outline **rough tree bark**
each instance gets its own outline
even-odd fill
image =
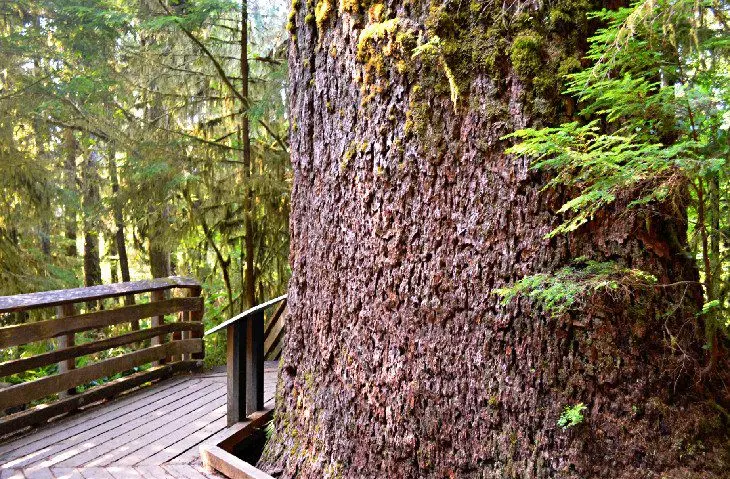
[[[504,135],[528,125],[551,125],[570,117],[573,103],[560,96],[560,75],[578,67],[587,36],[594,27],[586,19],[586,9],[615,6],[583,2],[389,1],[383,4],[294,1],[290,55],[291,135],[294,186],[292,195],[289,318],[279,389],[275,432],[259,465],[284,477],[345,477],[632,478],[728,477],[726,424],[699,382],[702,329],[693,313],[700,303],[696,269],[683,253],[687,218],[669,205],[618,216],[608,212],[569,237],[544,238],[562,220],[554,213],[567,197],[565,192],[543,189],[546,178],[530,170],[528,160],[505,155]],[[588,296],[573,313],[554,318],[524,298],[503,306],[493,291],[530,274],[554,271],[582,255],[652,272],[664,284],[687,281],[680,286],[628,289]],[[581,402],[588,406],[584,423],[564,431],[556,423],[564,407]]]

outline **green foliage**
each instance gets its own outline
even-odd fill
[[[517,138],[519,142],[507,152],[518,155],[527,155],[533,158],[532,168],[548,170],[553,174],[546,187],[567,186],[578,188],[582,193],[563,204],[558,213],[567,213],[568,219],[547,235],[548,237],[573,231],[594,217],[596,213],[614,202],[619,193],[631,189],[638,189],[630,205],[634,206],[665,198],[681,180],[681,167],[697,163],[697,143],[689,140],[666,147],[662,144],[636,141],[636,135],[604,134],[598,119],[584,125],[575,122],[567,123],[555,128],[520,130],[504,138]]]
[[[518,141],[508,152],[531,157],[533,169],[549,172],[551,178],[546,187],[562,189],[572,195],[557,212],[564,220],[549,236],[571,233],[610,207],[613,214],[622,214],[617,201],[634,211],[651,204],[670,203],[680,207],[686,205],[688,186],[690,203],[687,208],[691,254],[698,259],[707,304],[703,310],[708,344],[714,344],[715,330],[727,328],[721,317],[728,311],[730,286],[730,252],[724,244],[729,228],[727,201],[730,197],[730,134],[730,61],[730,27],[727,22],[730,7],[726,2],[712,3],[689,0],[643,0],[624,8],[594,12],[590,19],[603,25],[589,41],[587,67],[578,70],[574,60],[560,65],[567,82],[565,94],[576,99],[579,108],[571,120],[555,127],[524,129],[506,137]],[[528,51],[537,52],[538,43],[529,38],[513,43],[512,59],[526,74],[533,66]],[[551,15],[551,20],[559,22],[563,15]]]
[[[554,316],[559,316],[567,312],[578,301],[586,295],[602,290],[609,291],[630,286],[644,286],[656,283],[656,278],[644,271],[622,267],[613,262],[597,262],[583,258],[576,259],[573,265],[564,267],[551,274],[538,274],[525,277],[511,285],[494,291],[501,298],[501,302],[504,306],[518,296],[525,296],[534,300]]]
[[[582,403],[578,403],[572,406],[565,406],[556,424],[565,430],[578,425],[584,422],[584,417],[583,412],[587,410],[587,407]]]

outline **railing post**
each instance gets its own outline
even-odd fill
[[[227,326],[227,336],[227,418],[228,426],[231,426],[246,418],[246,381],[245,366],[244,362],[246,357],[246,323],[249,321],[239,321]]]
[[[264,401],[263,385],[264,380],[264,311],[263,308],[247,318],[246,325],[246,413],[248,415],[263,409]]]
[[[57,318],[61,320],[66,317],[74,316],[76,312],[74,304],[64,304],[56,308]],[[63,349],[75,346],[75,334],[61,335],[57,339],[58,349]],[[59,374],[75,369],[75,358],[62,361],[58,363],[58,370]],[[60,397],[76,394],[76,389],[75,387],[60,393]]]
[[[204,318],[204,302],[200,310],[191,312],[189,317],[190,321],[194,322],[198,322],[202,323]],[[199,286],[197,287],[190,288],[190,296],[195,297],[200,297],[202,294],[202,288]],[[205,356],[204,345],[203,341],[203,350],[199,353],[193,353],[192,358],[194,360],[203,360]],[[192,338],[197,339],[203,339],[203,335],[202,331],[192,333]]]
[[[152,302],[161,301],[165,300],[165,291],[151,291],[150,295],[150,301]],[[151,326],[152,328],[160,326],[165,323],[164,316],[155,316],[151,318]],[[154,346],[163,344],[165,340],[165,336],[156,336],[151,339],[150,345]],[[165,363],[164,359],[163,361],[157,361],[153,363],[154,366],[158,366],[161,364]]]

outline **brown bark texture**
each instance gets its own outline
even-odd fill
[[[702,326],[694,313],[701,302],[696,269],[683,252],[686,227],[679,191],[673,204],[626,212],[624,199],[608,212],[569,236],[545,238],[562,220],[556,213],[570,192],[543,189],[548,177],[529,169],[529,160],[506,155],[504,135],[528,125],[554,125],[569,118],[574,104],[560,95],[560,74],[579,67],[588,36],[597,26],[586,20],[586,10],[615,6],[580,2],[401,2],[366,4],[344,0],[338,4],[293,2],[290,56],[291,139],[294,182],[292,197],[289,317],[277,399],[275,434],[267,446],[259,467],[282,477],[664,478],[729,477],[727,425],[715,396],[699,379],[703,363]],[[673,286],[621,288],[587,295],[571,312],[555,318],[524,297],[503,306],[494,291],[531,274],[553,272],[583,256],[599,261],[610,260],[655,274],[661,284],[688,282]],[[556,424],[565,406],[585,403],[584,422],[564,430]],[[430,43],[432,47],[413,58],[415,47]]]

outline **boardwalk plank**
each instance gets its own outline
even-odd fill
[[[147,446],[150,455],[171,443],[184,438],[184,434],[178,430],[187,430],[185,425],[199,422],[202,426],[224,415],[226,411],[220,411],[220,407],[225,407],[225,392],[220,391],[217,397],[211,396],[206,400],[200,402],[193,408],[186,408],[176,412],[175,421],[164,422],[165,418],[155,424],[147,425],[121,437],[109,444],[105,444],[91,452],[96,453],[100,450],[107,452],[103,457],[99,456],[88,464],[101,466],[113,463],[129,464],[123,458]],[[117,441],[120,445],[114,445]]]
[[[55,479],[49,468],[41,467],[43,468],[36,468],[24,469],[24,473],[27,479]]]
[[[169,475],[163,467],[158,465],[152,466],[137,466],[136,469],[145,479],[171,479],[175,477],[170,475]]]
[[[143,477],[138,471],[131,467],[128,467],[115,465],[105,468],[111,475],[117,479],[143,479]]]
[[[172,410],[168,409],[157,411],[153,420],[142,418],[130,427],[125,426],[120,430],[111,431],[98,437],[93,441],[80,445],[66,452],[54,461],[60,459],[59,466],[101,466],[111,463],[113,459],[123,456],[125,452],[130,450],[132,441],[148,434],[155,436],[154,432],[160,430],[166,423],[175,427],[179,426],[178,420],[193,411],[203,408],[210,407],[218,401],[225,401],[225,392],[216,388],[208,387],[213,391],[205,395]]]
[[[0,479],[29,479],[20,468],[32,471],[33,477],[54,477],[58,479],[218,479],[223,476],[205,470],[199,463],[199,445],[219,442],[227,433],[225,426],[226,391],[225,377],[208,373],[170,379],[69,418],[0,446]],[[267,363],[264,388],[267,407],[272,407],[277,377],[277,370]]]
[[[115,479],[113,475],[112,475],[107,471],[103,468],[90,467],[92,468],[82,468],[78,469],[85,479]]]
[[[121,459],[119,463],[146,464],[162,464],[170,461],[220,431],[226,427],[225,403],[220,408],[189,424],[174,433],[175,435],[155,442],[155,446],[164,446],[161,450],[148,445],[128,456]],[[202,421],[206,421],[203,427],[199,427]]]
[[[36,450],[47,445],[85,431],[92,428],[87,424],[94,423],[95,419],[104,417],[111,418],[118,417],[126,413],[123,408],[134,410],[139,408],[146,404],[158,401],[178,392],[180,388],[189,388],[190,377],[182,377],[162,382],[152,387],[133,392],[128,395],[103,405],[102,407],[95,407],[90,410],[40,429],[25,436],[13,440],[0,446],[0,461],[18,454],[20,449],[30,446],[32,450]]]
[[[166,465],[162,467],[164,467],[169,473],[174,474],[175,477],[182,479],[208,479],[206,476],[199,472],[191,466],[187,465]]]
[[[51,468],[51,472],[52,472],[56,479],[84,479],[83,475],[76,469],[72,468]]]
[[[89,438],[122,424],[127,421],[131,421],[159,408],[180,400],[196,390],[199,383],[189,382],[177,383],[173,389],[165,389],[161,395],[146,395],[137,401],[133,401],[113,410],[92,417],[87,423],[82,416],[71,426],[62,424],[50,431],[42,429],[34,435],[34,440],[27,442],[20,447],[0,456],[0,460],[8,461],[25,456],[35,457],[41,452],[51,451],[47,447],[84,441]]]
[[[96,444],[116,437],[145,424],[151,421],[151,416],[155,419],[163,418],[168,410],[184,406],[203,397],[216,389],[212,387],[208,386],[185,395],[175,396],[173,401],[161,406],[154,404],[134,412],[134,420],[127,416],[122,416],[64,440],[50,445],[42,450],[40,455],[36,452],[29,454],[27,458],[20,458],[10,462],[13,467],[43,463],[49,466],[57,465],[61,467],[73,467],[85,464],[58,464],[62,459],[78,453],[82,450],[92,448]]]

